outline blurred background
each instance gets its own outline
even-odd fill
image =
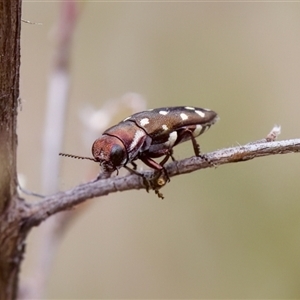
[[[160,200],[152,191],[148,194],[143,190],[118,193],[88,201],[86,208],[70,225],[61,242],[50,274],[47,292],[47,299],[118,298],[300,298],[300,224],[299,155],[291,154],[261,158],[251,161],[203,170],[174,178],[162,191],[166,199]],[[94,138],[87,135],[79,115],[89,106],[99,109],[105,101],[119,98],[130,92],[138,93],[147,100],[148,108],[181,105],[208,107],[218,112],[221,120],[199,139],[203,153],[264,138],[276,123],[282,126],[281,139],[299,138],[300,86],[300,3],[150,3],[104,3],[86,2],[80,4],[80,16],[74,37],[71,61],[71,90],[66,122],[63,152],[89,156]],[[31,2],[23,1],[23,19],[43,25],[22,24],[21,109],[18,124],[18,171],[26,178],[26,189],[41,192],[42,137],[45,123],[46,93],[54,46],[52,33],[59,14],[60,4],[56,2]],[[61,158],[60,190],[67,190],[95,176],[100,169],[93,162]],[[30,232],[21,278],[30,277],[39,246],[39,227]],[[190,142],[175,148],[175,158],[181,159],[194,155]],[[113,125],[129,114],[124,109],[111,124]]]

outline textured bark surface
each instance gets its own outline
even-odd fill
[[[16,297],[18,275],[23,252],[23,242],[26,234],[21,232],[20,212],[19,208],[23,206],[17,195],[16,156],[17,137],[16,132],[16,123],[19,92],[20,45],[21,2],[21,0],[12,0],[10,1],[0,1],[0,300],[4,299],[8,300]]]

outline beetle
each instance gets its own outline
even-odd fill
[[[174,160],[173,155],[173,147],[185,141],[191,140],[195,155],[200,156],[200,148],[195,138],[203,133],[213,125],[219,118],[216,112],[209,109],[187,106],[176,106],[151,109],[133,114],[117,124],[104,131],[101,137],[96,140],[92,146],[92,152],[93,158],[61,153],[58,155],[76,158],[92,160],[100,164],[101,169],[105,172],[110,173],[124,167],[129,170],[142,176],[143,175],[135,171],[136,165],[134,161],[139,159],[144,163],[151,168],[161,172],[164,171],[168,179],[168,175],[164,167],[164,165],[170,157]],[[165,156],[159,164],[153,159]],[[130,162],[133,166],[133,170],[127,166]]]

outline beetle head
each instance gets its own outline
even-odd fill
[[[95,161],[99,163],[102,169],[106,172],[112,172],[124,166],[127,160],[127,152],[125,147],[123,143],[116,137],[108,135],[103,135],[93,143],[92,148],[92,153],[95,159]]]

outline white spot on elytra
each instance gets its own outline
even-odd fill
[[[195,108],[193,107],[186,106],[185,109],[190,110],[195,110]]]
[[[162,127],[164,130],[168,130],[168,126],[164,124],[163,123]]]
[[[131,144],[130,147],[129,151],[131,151],[135,148],[139,141],[145,134],[146,133],[142,130],[138,130],[136,131]]]
[[[149,119],[148,118],[144,118],[140,120],[140,124],[141,126],[145,126],[145,125],[149,124]]]
[[[199,110],[194,111],[201,117],[204,118],[205,117],[205,113]]]
[[[166,115],[170,112],[167,111],[159,111],[159,114]]]
[[[188,117],[185,113],[181,113],[180,116],[182,120],[184,120],[188,119]]]
[[[202,125],[198,124],[193,132],[193,136],[196,137],[199,135],[202,129]]]
[[[177,136],[178,136],[176,131],[174,131],[170,133],[169,136],[168,141],[164,143],[167,147],[172,147],[176,141],[177,140]]]

